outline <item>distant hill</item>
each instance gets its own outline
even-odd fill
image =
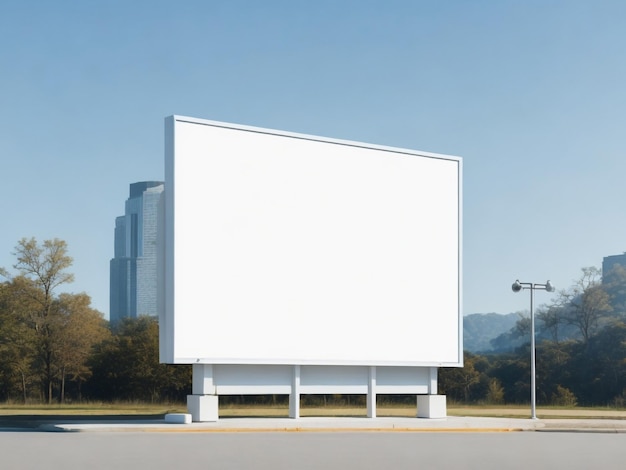
[[[464,350],[477,353],[493,351],[494,349],[490,342],[501,335],[510,331],[519,319],[519,315],[515,313],[505,314],[487,313],[485,314],[471,314],[464,317],[464,335]]]

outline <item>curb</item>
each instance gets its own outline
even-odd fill
[[[519,426],[515,423],[508,423],[501,425],[492,422],[479,427],[474,423],[463,423],[456,426],[445,425],[437,426],[430,425],[412,426],[405,423],[392,423],[385,425],[378,423],[356,426],[352,423],[337,423],[333,425],[328,423],[296,423],[292,425],[261,423],[257,425],[252,425],[241,423],[233,423],[233,425],[221,425],[216,423],[206,424],[199,423],[189,424],[176,424],[159,422],[145,423],[119,423],[48,423],[42,424],[35,429],[44,432],[132,432],[173,433],[391,433],[395,432],[402,433],[501,433],[510,432],[533,431],[536,427]]]
[[[370,422],[351,420],[336,421],[328,420],[304,420],[300,422],[290,422],[285,420],[265,421],[238,420],[208,423],[169,423],[162,420],[153,420],[133,421],[121,420],[114,422],[80,422],[74,421],[42,423],[30,429],[42,432],[81,432],[174,433],[358,433],[499,433],[528,431],[562,433],[599,433],[626,434],[626,421],[576,420],[567,421],[498,419],[473,419],[469,418],[437,422],[412,422],[408,420],[398,420]]]
[[[544,428],[540,429],[535,429],[534,432],[544,432],[551,433],[549,432],[560,433],[579,433],[618,434],[626,434],[626,429],[606,428]]]
[[[243,433],[503,433],[512,432],[535,431],[534,429],[512,428],[297,428],[196,428],[142,427],[80,427],[67,427],[63,425],[41,425],[38,430],[46,432],[69,433],[108,432],[151,433],[184,433],[188,434],[209,433],[226,433],[230,434]]]

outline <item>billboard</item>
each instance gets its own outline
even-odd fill
[[[412,366],[453,366],[462,364],[461,269],[461,160],[455,157],[284,132],[171,115],[165,122],[165,217],[161,269],[161,361],[169,363]]]

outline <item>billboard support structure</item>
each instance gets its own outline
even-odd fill
[[[457,157],[318,137],[173,115],[165,120],[165,176],[163,233],[159,262],[160,361],[165,363],[193,365],[193,391],[187,402],[194,421],[218,420],[218,395],[276,394],[289,395],[289,416],[299,418],[301,394],[366,394],[368,417],[375,417],[377,394],[417,394],[418,417],[445,417],[445,397],[437,395],[437,367],[463,367],[461,295],[462,161]]]
[[[188,395],[188,408],[194,422],[217,421],[219,416],[218,407],[218,395],[266,395],[270,394],[289,395],[289,417],[296,419],[300,417],[300,405],[301,395],[341,393],[350,394],[366,394],[366,412],[368,418],[377,418],[376,398],[378,393],[393,394],[415,394],[417,398],[417,417],[432,418],[442,418],[446,416],[446,396],[437,394],[437,368],[396,368],[391,375],[388,368],[372,366],[363,366],[346,369],[346,366],[313,366],[289,365],[266,367],[258,366],[194,364],[192,395]],[[383,380],[379,385],[376,376],[379,370]],[[324,384],[319,380],[324,377]]]

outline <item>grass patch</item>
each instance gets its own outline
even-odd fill
[[[117,417],[157,417],[169,413],[187,413],[186,405],[182,403],[151,404],[131,402],[133,403],[103,403],[59,404],[47,405],[39,404],[23,405],[12,403],[0,404],[0,417],[21,416],[43,417],[48,416]],[[582,407],[537,407],[538,418],[549,419],[587,418],[598,419],[626,419],[626,410],[603,407],[586,408]],[[449,403],[447,411],[449,416],[519,418],[530,418],[530,407],[521,405],[503,405],[499,406],[477,405],[468,406]],[[275,405],[267,404],[232,404],[220,405],[219,417],[231,417],[280,418],[289,416],[288,404],[280,403]],[[365,406],[340,406],[334,404],[326,406],[301,406],[300,413],[301,417],[366,417],[366,410]],[[380,404],[377,407],[377,417],[416,417],[416,406]]]
[[[99,416],[122,415],[153,415],[164,414],[174,412],[183,412],[187,409],[185,404],[155,404],[133,403],[82,403],[80,404],[58,404],[46,405],[40,404],[32,405],[0,404],[0,416],[23,415],[41,416],[54,415],[84,415]]]

